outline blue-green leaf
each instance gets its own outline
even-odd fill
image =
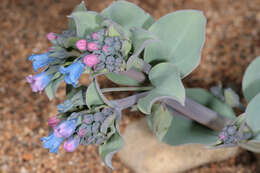
[[[89,34],[93,32],[98,30],[100,28],[101,24],[102,23],[104,19],[97,13],[92,11],[88,11],[86,12],[78,11],[80,12],[76,12],[72,13],[70,17],[73,18],[74,21],[76,25],[77,36],[79,37],[83,37],[87,34]]]
[[[142,84],[140,82],[133,79],[122,74],[111,73],[107,73],[106,76],[108,79],[117,84],[121,85],[134,86],[138,86]]]
[[[150,91],[148,95],[142,98],[138,101],[138,106],[139,110],[146,114],[150,114],[153,103],[162,99],[173,99],[184,105],[185,97],[185,90],[183,85],[181,81],[180,74],[176,66],[170,63],[161,63],[152,68],[149,74],[149,78],[151,82],[155,88]]]
[[[154,21],[150,14],[146,13],[144,10],[132,3],[125,1],[120,0],[113,3],[107,8],[102,11],[101,14],[106,17],[121,25],[123,27],[127,29],[129,29],[133,27],[137,27],[144,28],[146,29],[150,27]]]
[[[173,117],[164,105],[160,104],[154,104],[152,108],[151,115],[146,116],[147,118],[148,123],[153,132],[159,141],[161,142],[163,138],[166,134],[171,124]]]
[[[87,10],[84,0],[82,2],[74,8],[73,12],[77,12],[81,11],[85,12],[83,11],[87,11]],[[69,21],[69,29],[72,30],[76,29],[76,26],[74,20],[70,18]]]
[[[49,99],[50,100],[51,100],[55,97],[56,93],[57,90],[62,81],[63,81],[64,77],[65,76],[60,75],[61,74],[58,72],[55,74],[60,74],[58,75],[59,76],[55,75],[52,80],[47,86],[45,89],[45,92]]]
[[[243,93],[248,103],[254,96],[256,96],[260,91],[260,75],[259,71],[260,65],[260,56],[259,56],[251,62],[249,66],[247,68],[245,73],[243,77],[242,85]]]
[[[99,147],[99,154],[100,154],[102,159],[105,163],[108,166],[113,169],[112,162],[112,158],[115,153],[121,149],[124,145],[124,141],[122,137],[121,137],[119,133],[115,133],[106,143],[100,146]]]
[[[249,103],[246,109],[246,121],[249,126],[253,131],[255,133],[259,133],[260,131],[260,108],[259,110],[260,106],[260,93],[256,95]]]
[[[104,104],[104,103],[97,90],[94,82],[92,82],[88,87],[86,93],[86,102],[88,107],[91,108],[93,107],[91,106],[96,106]]]
[[[154,23],[148,30],[154,33],[161,41],[149,44],[145,50],[144,59],[146,62],[154,64],[160,62],[170,62],[176,65],[180,71],[182,78],[186,76],[191,72],[199,65],[201,54],[201,50],[204,44],[205,38],[205,31],[206,19],[202,12],[194,10],[184,10],[171,13],[163,17]]]
[[[163,139],[163,142],[173,146],[185,144],[211,144],[215,142],[218,138],[218,134],[210,129],[199,124],[193,121],[186,118],[182,115],[176,112],[173,115],[173,119],[170,127],[169,128],[167,133]]]

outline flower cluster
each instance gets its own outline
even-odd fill
[[[227,125],[219,134],[219,139],[223,144],[232,145],[236,145],[241,141],[250,139],[252,137],[251,134],[252,133],[244,133],[238,129],[240,128],[235,125]]]
[[[47,34],[47,38],[52,42],[53,46],[49,48],[47,52],[42,54],[32,55],[28,59],[32,61],[32,65],[35,72],[45,67],[42,73],[33,76],[31,75],[27,77],[27,82],[31,83],[31,87],[34,92],[40,92],[46,88],[48,84],[52,81],[52,77],[57,73],[61,74],[64,78],[65,82],[76,87],[79,79],[82,74],[86,69],[90,69],[90,72],[116,72],[123,71],[125,62],[121,49],[122,49],[123,42],[120,36],[109,37],[107,28],[103,28],[96,32],[94,32],[82,38],[77,37],[75,31],[64,31],[60,34],[51,33]]]
[[[115,116],[114,110],[111,108],[103,108],[102,110],[94,113],[84,113],[86,112],[73,113],[68,117],[64,121],[57,117],[51,117],[48,122],[49,126],[53,128],[53,132],[50,133],[48,137],[40,138],[43,142],[43,147],[50,149],[50,152],[57,153],[60,145],[64,142],[64,149],[68,152],[73,152],[80,144],[85,145],[91,144],[95,144],[99,145],[104,143],[107,140],[114,134],[115,130],[114,124]]]

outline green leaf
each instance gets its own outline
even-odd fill
[[[246,114],[246,121],[249,126],[253,131],[255,133],[256,133],[260,132],[260,108],[259,110],[260,106],[260,93],[256,95],[249,103],[247,107],[245,112]]]
[[[224,91],[225,102],[230,106],[233,107],[238,107],[240,104],[240,100],[238,94],[237,94],[230,88],[226,89]]]
[[[215,142],[218,138],[218,134],[212,130],[201,125],[193,121],[186,118],[182,115],[176,112],[173,115],[173,119],[171,125],[168,130],[168,131],[163,139],[163,142],[167,143],[167,144],[175,146],[179,145],[188,144],[211,144]]]
[[[222,115],[232,120],[236,118],[236,116],[234,112],[231,107],[226,104],[212,94],[205,90],[206,89],[196,88],[189,88],[191,89],[186,89],[186,93],[187,97],[209,108],[221,115]]]
[[[100,154],[102,159],[105,163],[108,166],[113,169],[112,162],[112,158],[114,154],[122,148],[123,148],[124,144],[124,140],[123,139],[120,135],[121,134],[115,133],[106,143],[100,146],[99,147],[99,154]]]
[[[65,45],[66,48],[76,48],[76,42],[80,39],[76,37],[71,37],[67,39]]]
[[[63,81],[64,77],[65,76],[61,75],[60,74],[58,71],[55,75],[53,80],[49,83],[45,89],[45,92],[49,99],[50,100],[51,100],[55,97],[56,93],[57,90],[62,81]],[[59,77],[56,76],[57,73],[59,73]]]
[[[71,98],[79,92],[79,91],[84,90],[87,88],[84,86],[82,86],[75,88],[71,85],[70,84],[66,84],[66,100],[73,99]]]
[[[152,68],[149,74],[149,78],[151,82],[155,88],[150,91],[148,95],[142,98],[138,101],[138,106],[139,110],[146,114],[150,114],[152,105],[157,101],[161,100],[162,99],[172,99],[176,100],[183,105],[184,105],[185,97],[185,90],[183,85],[181,81],[180,74],[176,66],[170,63],[161,63]]]
[[[85,12],[79,11],[81,12],[76,12],[72,13],[71,17],[73,18],[76,25],[77,35],[79,37],[83,37],[87,34],[89,34],[96,31],[100,28],[101,24],[102,23],[104,19],[97,13],[92,11]]]
[[[83,11],[81,12],[87,11],[84,0],[82,2],[74,8],[73,12],[78,12]],[[76,26],[74,20],[70,18],[69,21],[69,29],[71,30],[75,30],[76,28]]]
[[[252,152],[260,153],[260,142],[255,140],[251,140],[246,143],[240,143],[239,146]]]
[[[107,73],[106,76],[108,79],[115,83],[120,85],[135,86],[140,86],[140,82],[126,76],[122,74],[111,73]]]
[[[243,77],[242,85],[243,93],[248,103],[254,96],[256,96],[260,91],[260,75],[259,71],[260,63],[260,56],[259,56],[251,62],[249,66],[247,68]]]
[[[123,27],[127,29],[129,29],[133,27],[138,27],[147,29],[151,26],[154,21],[150,14],[146,13],[144,10],[132,3],[125,1],[117,1],[113,3],[107,8],[105,9],[100,13],[104,16],[112,20],[117,23]]]
[[[201,50],[204,44],[206,31],[205,27],[206,23],[206,19],[202,12],[194,10],[184,10],[171,13],[161,18],[148,29],[155,34],[161,41],[149,44],[145,50],[144,56],[144,60],[149,63],[155,64],[159,62],[170,62],[176,65],[180,71],[182,78],[186,76],[196,68],[199,64],[201,56]]]
[[[138,64],[140,64],[139,56],[147,46],[148,45],[153,42],[158,41],[158,40],[154,34],[152,34],[152,33],[140,28],[134,28],[132,29],[131,30],[131,40],[133,45],[134,51],[132,55],[130,57],[127,63],[127,69],[129,69],[133,66],[138,69],[140,69],[140,67],[138,67]],[[142,59],[141,59],[142,61],[144,60]],[[142,62],[141,65],[142,67]]]
[[[94,82],[92,82],[88,87],[86,93],[86,102],[88,107],[91,108],[92,106],[96,106],[104,104],[103,99],[102,101],[102,97],[101,99],[97,90]]]
[[[147,118],[148,124],[150,124],[150,126],[153,132],[159,141],[161,142],[163,138],[166,134],[171,124],[173,117],[168,111],[166,107],[160,104],[154,104],[152,108],[151,115],[146,116]]]

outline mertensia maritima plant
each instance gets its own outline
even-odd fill
[[[147,115],[147,123],[159,141],[174,146],[190,143],[204,144],[211,148],[239,146],[255,152],[260,152],[260,104],[260,78],[258,74],[258,68],[260,64],[260,57],[255,59],[249,66],[245,73],[242,84],[243,93],[247,102],[247,106],[240,102],[240,98],[233,89],[220,86],[212,87],[209,92],[204,89],[196,88],[183,88],[182,79],[192,72],[199,64],[201,57],[201,52],[205,39],[206,18],[201,11],[193,10],[183,10],[170,13],[155,21],[152,16],[134,4],[127,1],[120,0],[114,2],[100,13],[87,10],[83,2],[77,6],[69,17],[69,24],[68,29],[59,33],[48,33],[47,38],[53,44],[47,51],[41,54],[32,55],[28,58],[32,63],[33,69],[37,74],[28,76],[26,80],[31,86],[33,92],[40,92],[45,91],[49,99],[53,99],[59,86],[62,82],[66,82],[66,100],[57,106],[58,114],[48,119],[48,124],[52,129],[49,136],[41,138],[43,147],[56,154],[61,144],[67,152],[74,152],[79,145],[98,145],[101,158],[109,167],[113,168],[111,161],[113,154],[123,147],[124,141],[120,134],[119,124],[122,110],[132,107]],[[109,100],[103,93],[131,91],[132,95],[121,99]],[[105,88],[100,88],[98,78],[102,75],[121,87]],[[92,81],[88,86],[82,85],[79,80],[83,73]],[[243,114],[236,116],[232,108],[238,109]]]

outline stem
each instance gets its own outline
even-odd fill
[[[152,86],[148,86],[146,87],[121,87],[109,88],[105,88],[101,89],[102,93],[110,92],[114,92],[127,91],[144,91],[153,89],[153,88]]]
[[[218,131],[224,128],[224,126],[228,124],[232,120],[230,120],[225,117],[198,103],[186,97],[185,106],[183,106],[179,103],[176,101],[168,99],[163,101],[169,109],[169,110],[173,112],[177,112],[185,116],[190,119],[195,121],[205,126],[214,130]],[[138,102],[139,99],[147,95],[148,93],[149,92],[145,92],[130,96],[123,99],[114,100],[113,103],[120,106],[121,109],[125,109],[134,105]]]

